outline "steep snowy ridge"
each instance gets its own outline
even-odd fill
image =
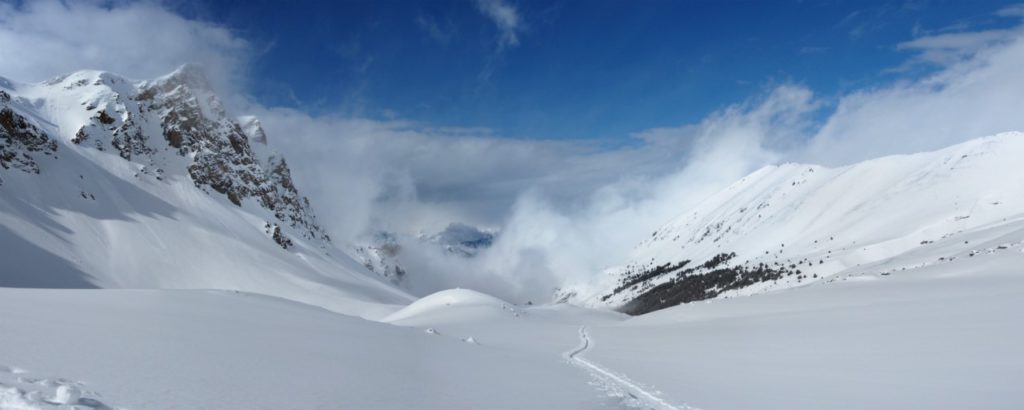
[[[47,287],[219,288],[253,291],[311,303],[349,313],[372,315],[388,314],[362,310],[381,303],[406,303],[410,297],[372,277],[357,263],[336,249],[317,221],[309,201],[298,192],[285,159],[268,147],[266,134],[254,117],[231,118],[198,67],[187,65],[166,76],[150,81],[132,81],[107,72],[82,71],[37,84],[0,83],[0,241],[10,255],[0,286]]]
[[[630,313],[642,313],[685,302],[793,287],[839,275],[884,273],[947,261],[958,256],[1005,250],[1024,238],[1024,176],[1019,171],[1019,159],[1024,157],[1024,133],[1007,133],[970,141],[935,152],[881,158],[835,169],[812,165],[788,164],[763,168],[749,175],[653,233],[651,238],[640,244],[628,264],[607,270],[597,288],[571,288],[583,304],[619,307]],[[990,237],[994,243],[978,243]]]

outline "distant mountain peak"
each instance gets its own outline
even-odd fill
[[[460,222],[452,222],[445,229],[438,233],[429,237],[429,240],[442,246],[449,252],[464,256],[475,256],[480,250],[488,248],[492,245],[496,237],[496,233],[489,230],[479,228]]]

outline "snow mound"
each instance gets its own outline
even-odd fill
[[[85,409],[114,409],[96,398],[102,394],[84,388],[85,383],[61,377],[48,377],[32,374],[21,368],[0,364],[0,409],[5,410]]]
[[[457,288],[440,291],[424,297],[382,319],[383,322],[396,322],[425,316],[464,307],[481,308],[498,312],[508,310],[512,304],[492,296],[473,290]]]
[[[78,402],[81,397],[81,392],[73,386],[67,385],[62,385],[57,388],[53,401],[59,404],[74,404]]]

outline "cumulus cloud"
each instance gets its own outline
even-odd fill
[[[766,148],[770,140],[790,138],[789,133],[803,128],[805,115],[815,107],[808,90],[798,87],[782,86],[758,102],[735,105],[710,116],[699,124],[672,129],[652,130],[641,135],[650,145],[638,151],[642,158],[652,159],[663,144],[686,143],[684,148],[662,162],[671,165],[664,172],[652,175],[634,174],[626,167],[616,168],[621,178],[610,179],[573,202],[560,204],[537,191],[528,191],[518,198],[498,240],[492,249],[480,255],[475,268],[468,271],[483,273],[511,286],[490,291],[507,293],[511,290],[518,293],[507,297],[543,298],[552,296],[554,288],[569,284],[580,286],[590,285],[605,268],[625,261],[633,248],[654,229],[747,174],[766,164],[778,160],[777,154]]]
[[[84,1],[69,2],[38,0],[20,4],[0,3],[0,74],[19,81],[40,81],[59,75],[83,69],[97,69],[111,71],[133,78],[147,79],[165,74],[184,63],[198,63],[206,67],[212,81],[222,87],[238,85],[251,53],[251,45],[221,26],[186,19],[151,2],[107,3]]]
[[[304,159],[292,164],[301,188],[324,203],[347,204],[319,211],[323,220],[332,220],[350,238],[360,235],[371,225],[383,229],[433,233],[444,228],[449,222],[458,221],[489,227],[499,224],[518,196],[532,189],[560,204],[570,203],[612,180],[622,177],[621,168],[631,169],[629,175],[658,175],[675,166],[690,144],[683,138],[658,140],[645,136],[650,141],[634,147],[608,150],[595,143],[568,141],[544,141],[507,139],[494,136],[485,130],[444,128],[436,129],[404,121],[380,121],[329,115],[315,117],[292,109],[268,108],[253,104],[247,110],[261,118],[274,146],[288,157]]]
[[[779,157],[765,146],[792,139],[809,125],[806,115],[817,107],[808,89],[782,85],[762,98],[729,107],[694,125],[652,130],[634,135],[635,145],[612,149],[581,142],[512,140],[483,135],[431,129],[404,122],[382,122],[334,117],[314,117],[292,110],[271,109],[259,113],[270,135],[292,135],[285,144],[274,144],[292,158],[304,158],[291,164],[301,188],[315,198],[321,218],[343,237],[358,241],[361,235],[382,230],[397,233],[403,249],[399,259],[412,273],[406,286],[421,294],[456,286],[471,287],[513,300],[544,300],[568,280],[582,282],[609,265],[623,261],[635,244],[657,226],[747,173]],[[449,222],[464,222],[501,231],[493,247],[468,260],[417,238],[441,231]]]

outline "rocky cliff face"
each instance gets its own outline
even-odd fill
[[[364,267],[394,284],[402,284],[407,272],[401,265],[399,258],[402,248],[396,236],[388,232],[378,232],[370,238],[367,244],[353,247],[353,256],[362,263]]]
[[[183,173],[200,189],[212,195],[221,195],[238,207],[249,201],[266,211],[272,239],[286,249],[289,234],[326,245],[331,240],[318,223],[308,200],[298,192],[285,159],[266,148],[266,135],[256,120],[248,119],[245,132],[239,122],[228,115],[221,101],[215,94],[200,68],[187,64],[167,76],[152,81],[134,82],[106,72],[79,72],[35,86],[24,106],[32,108],[31,100],[55,110],[54,101],[79,101],[79,105],[60,110],[53,121],[63,130],[72,126],[74,131],[65,140],[81,148],[116,153],[124,160],[141,165],[136,176],[149,175],[161,180],[169,173]],[[13,96],[5,90],[0,93],[0,166],[38,173],[37,154],[55,155],[58,143],[9,106]]]
[[[14,111],[9,105],[12,97],[7,92],[0,90],[0,167],[7,169],[13,168],[25,172],[38,174],[40,172],[36,157],[40,155],[49,156],[55,156],[58,148],[56,142],[21,115]]]

